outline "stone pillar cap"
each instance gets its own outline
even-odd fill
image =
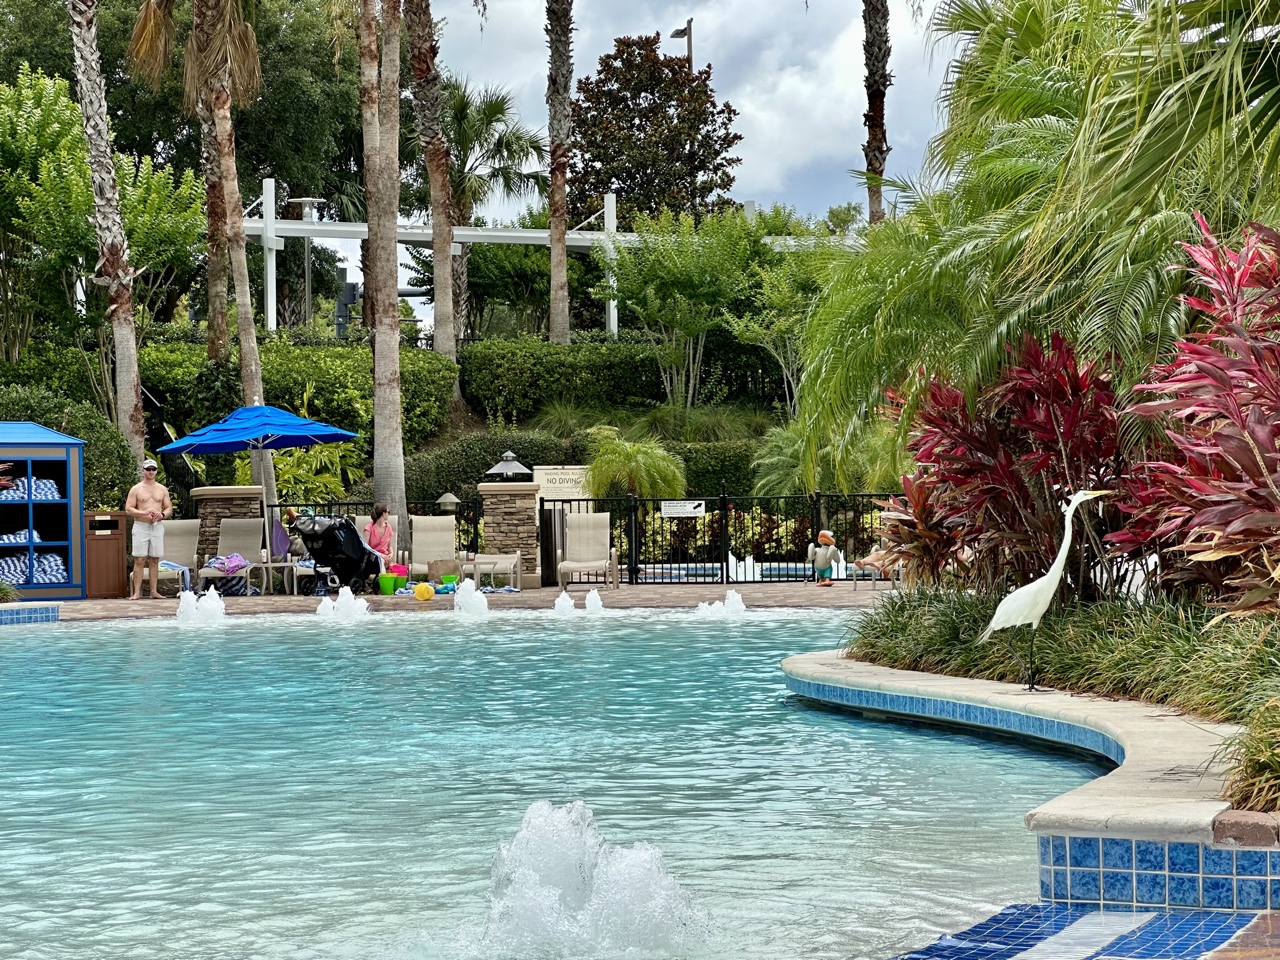
[[[533,482],[494,482],[492,483],[481,483],[477,485],[477,491],[482,494],[506,494],[510,495],[517,494],[536,495],[541,485]]]
[[[197,487],[190,490],[190,495],[193,499],[222,498],[234,497],[239,498],[246,498],[250,497],[261,498],[263,491],[262,485],[248,485],[244,486],[211,486]]]

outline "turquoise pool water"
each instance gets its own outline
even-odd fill
[[[806,707],[785,694],[777,662],[786,654],[833,647],[842,631],[833,618],[791,611],[715,621],[681,614],[578,616],[495,614],[481,622],[449,614],[384,616],[347,628],[304,618],[233,619],[213,627],[179,627],[169,620],[7,631],[0,636],[0,955],[6,958],[416,958],[677,956],[699,958],[886,958],[1037,893],[1035,848],[1020,822],[1025,810],[1099,773],[1084,761],[937,730],[863,721]]]

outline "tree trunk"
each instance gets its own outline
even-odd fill
[[[234,137],[231,115],[231,94],[229,82],[225,77],[213,87],[209,101],[216,132],[219,162],[222,175],[226,213],[226,236],[234,290],[242,388],[245,405],[264,404],[262,371],[254,321],[247,263],[246,240],[243,224],[243,205],[239,186]],[[267,504],[277,503],[274,468],[269,451],[257,451],[252,456],[254,481],[262,486]]]
[[[868,137],[863,149],[868,179],[868,220],[873,225],[884,218],[882,191],[879,180],[884,174],[887,158],[891,148],[888,144],[885,123],[885,102],[887,90],[892,83],[892,76],[888,70],[890,54],[889,9],[887,0],[864,0],[863,10],[864,30],[865,86],[869,107],[863,115]]]
[[[566,238],[567,220],[566,185],[568,165],[568,143],[571,131],[571,113],[570,90],[573,72],[571,44],[572,20],[572,0],[546,0],[546,31],[550,51],[547,96],[550,149],[550,191],[549,195],[550,235],[550,292],[549,341],[568,345],[570,341],[570,328]]]
[[[76,78],[89,153],[89,161],[94,197],[94,221],[99,257],[96,282],[107,287],[107,317],[111,325],[115,356],[116,425],[126,438],[137,462],[145,456],[145,435],[137,357],[129,252],[120,205],[108,122],[105,84],[101,72],[96,23],[97,0],[67,0],[73,45]]]
[[[226,205],[219,158],[217,135],[212,113],[202,96],[197,105],[197,115],[200,122],[202,171],[206,184],[207,236],[207,359],[217,362],[227,362],[230,358],[227,301],[228,271],[226,229]]]
[[[363,127],[368,238],[365,304],[372,330],[374,396],[374,431],[373,460],[375,500],[385,502],[394,517],[407,517],[402,430],[397,226],[399,207],[399,79],[401,15],[400,0],[382,0],[380,24],[373,0],[361,0],[359,20],[360,98]]]
[[[432,18],[430,0],[405,0],[405,21],[412,77],[411,88],[420,146],[427,172],[431,204],[434,301],[434,350],[456,362],[458,327],[454,311],[451,246],[452,224],[450,213],[453,202],[448,172],[449,150],[443,134],[441,77],[438,67],[439,43],[436,23]],[[455,397],[461,397],[455,382]]]
[[[468,281],[469,259],[471,251],[471,243],[460,243],[461,252],[452,258],[451,271],[453,289],[452,294],[456,332],[459,340],[471,336],[470,325],[471,321],[470,314],[471,305]]]

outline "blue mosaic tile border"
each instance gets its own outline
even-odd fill
[[[59,618],[61,603],[51,603],[30,602],[7,606],[0,606],[0,626],[7,626],[58,622]]]
[[[1080,725],[989,706],[938,698],[890,693],[808,681],[787,675],[785,679],[787,688],[797,695],[839,705],[1008,732],[1073,746],[1108,758],[1117,764],[1123,763],[1124,751],[1119,742],[1100,732]]]
[[[1038,836],[1040,895],[1045,900],[1076,905],[1123,905],[1239,911],[1243,912],[1280,909],[1280,851],[1224,847],[1190,842],[1167,842],[1093,837]]]

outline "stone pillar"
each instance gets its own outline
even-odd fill
[[[189,494],[196,503],[200,524],[197,557],[200,564],[217,553],[221,518],[260,518],[262,514],[262,486],[206,486],[192,489]]]
[[[484,550],[486,554],[512,554],[520,550],[523,589],[539,588],[540,582],[536,574],[538,559],[537,532],[537,502],[540,485],[532,482],[496,482],[478,484],[477,491],[483,500]]]

